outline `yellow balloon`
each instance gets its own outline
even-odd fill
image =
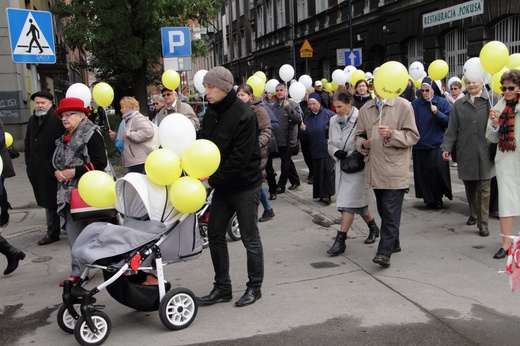
[[[485,70],[490,73],[493,74],[501,70],[506,64],[508,62],[509,54],[507,46],[503,43],[499,41],[492,41],[484,45],[479,54],[480,61]]]
[[[162,84],[167,88],[172,91],[177,89],[180,83],[180,75],[174,70],[165,70],[162,76]]]
[[[254,96],[258,97],[261,96],[264,90],[265,84],[260,77],[254,75],[252,76],[251,76],[247,79],[246,84],[250,85],[252,87]]]
[[[322,85],[325,87],[326,84],[329,83],[327,79],[326,78],[322,78],[324,79],[321,79]]]
[[[106,107],[110,105],[112,103],[114,96],[114,92],[111,86],[105,82],[101,82],[101,83],[96,84],[93,89],[92,93],[94,100],[98,105],[102,107]]]
[[[153,151],[148,155],[145,161],[145,169],[147,177],[155,184],[160,185],[169,185],[175,182],[181,176],[182,172],[180,159],[174,151],[165,148],[161,148]]]
[[[432,80],[440,80],[446,77],[447,73],[448,75],[449,68],[448,64],[443,60],[439,59],[434,61],[429,65],[428,70],[428,74]]]
[[[331,84],[332,91],[336,91],[339,87],[339,85],[335,82],[333,81],[329,84]]]
[[[185,150],[182,157],[182,167],[189,176],[196,178],[206,178],[213,174],[219,167],[221,158],[219,149],[213,142],[203,139],[199,139],[190,144]]]
[[[352,73],[350,83],[353,86],[355,86],[358,81],[361,80],[366,80],[365,73],[365,72],[361,70],[357,70]]]
[[[257,71],[253,74],[256,76],[260,77],[260,78],[264,84],[267,82],[267,78],[264,72],[262,71]]]
[[[169,198],[175,209],[183,213],[195,213],[203,206],[206,200],[206,189],[202,182],[194,177],[185,176],[180,178],[171,185]]]
[[[414,81],[414,86],[419,89],[421,87],[422,83],[422,77],[421,79],[415,80]]]
[[[374,78],[374,87],[377,93],[381,98],[386,99],[396,98],[397,97],[404,92],[408,84],[408,71],[406,67],[397,61],[389,61],[380,66],[377,71]]]
[[[5,132],[4,135],[5,139],[5,143],[6,147],[10,147],[13,143],[13,138],[11,134],[7,132]]]
[[[510,69],[514,69],[518,66],[520,66],[520,53],[515,53],[510,55],[509,56],[506,65],[507,68]]]
[[[333,85],[329,82],[328,82],[324,84],[323,85],[323,89],[328,92],[329,92],[333,91],[332,86]]]
[[[80,179],[78,185],[78,190],[81,198],[88,204],[94,207],[101,208],[106,208],[114,205],[116,201],[116,197],[115,182],[112,177],[103,171],[97,170],[86,172]]]
[[[491,78],[490,83],[493,91],[500,95],[500,94],[504,93],[501,90],[501,86],[500,80],[502,76],[502,74],[510,70],[505,67],[498,72],[492,75]]]

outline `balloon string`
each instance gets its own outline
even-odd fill
[[[382,113],[384,105],[379,109],[379,127],[383,126],[382,125]]]
[[[108,115],[105,108],[103,108],[104,110],[105,117],[106,123],[108,127],[108,130],[111,131],[110,123],[108,117]]]
[[[490,104],[490,108],[493,108],[493,93],[490,94],[486,87],[485,88],[484,81],[482,79],[481,80],[483,83],[483,88],[486,92],[488,97],[488,100]],[[492,74],[492,78],[491,85],[493,85],[493,80],[494,76]]]

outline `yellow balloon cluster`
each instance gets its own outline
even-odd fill
[[[78,185],[78,189],[80,196],[85,202],[91,206],[99,208],[105,208],[113,206],[116,201],[116,197],[115,182],[110,175],[103,171],[94,170],[86,173],[80,178]]]
[[[177,71],[173,70],[167,70],[163,72],[162,77],[162,84],[167,88],[170,90],[176,90],[178,87],[180,83],[180,76]]]
[[[147,157],[145,161],[145,170],[148,177],[152,182],[158,185],[169,185],[173,183],[178,179],[179,179],[182,173],[181,163],[179,157],[172,151],[168,149],[163,148],[152,151]]]
[[[110,105],[112,103],[114,96],[114,92],[112,88],[109,84],[102,82],[100,82],[94,86],[92,93],[94,100],[98,105],[102,107],[106,107]]]

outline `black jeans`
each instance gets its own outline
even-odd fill
[[[381,237],[379,244],[377,253],[390,257],[394,248],[400,246],[399,233],[402,209],[405,191],[404,189],[398,190],[373,189],[376,199],[377,209],[381,219],[380,235]]]
[[[266,178],[268,185],[270,194],[276,194],[276,186],[277,188],[276,182],[276,178],[274,169],[272,164],[274,153],[270,152],[268,158],[267,163],[265,168],[266,172]]]
[[[280,167],[281,173],[278,182],[277,186],[284,190],[288,179],[291,185],[300,185],[300,180],[298,175],[293,161],[292,160],[292,154],[293,148],[286,146],[278,147],[279,152],[281,161],[281,169]]]
[[[46,209],[46,215],[47,231],[47,235],[52,238],[57,238],[59,237],[61,232],[60,227],[60,217],[57,213],[57,209]]]
[[[210,215],[208,223],[208,234],[210,251],[215,273],[214,284],[216,288],[227,290],[231,290],[231,281],[229,273],[229,255],[226,236],[228,226],[233,215],[236,211],[240,227],[241,239],[246,250],[247,254],[247,268],[249,280],[246,287],[257,290],[260,289],[263,281],[264,273],[263,248],[258,228],[258,208],[260,201],[260,187],[257,187],[231,195],[221,195],[216,189],[213,197],[210,209]]]

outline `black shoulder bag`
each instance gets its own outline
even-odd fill
[[[360,153],[355,149],[352,153],[345,158],[340,160],[340,166],[342,171],[349,174],[358,172],[364,169],[365,165],[364,159],[364,155]],[[354,124],[348,135],[343,148],[344,149],[353,130],[356,126],[357,122],[357,118]]]

